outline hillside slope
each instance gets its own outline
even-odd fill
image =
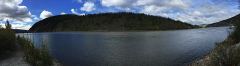
[[[135,31],[154,30],[170,30],[183,29],[187,29],[197,27],[192,25],[178,21],[170,20],[172,19],[160,17],[147,15],[143,14],[127,13],[103,13],[101,14],[94,14],[81,16],[75,15],[70,15],[72,14],[66,15],[60,15],[47,18],[38,22],[31,27],[29,31],[34,32],[56,32],[65,31],[63,32],[70,31]]]
[[[231,26],[235,23],[239,21],[238,17],[239,19],[240,17],[240,15],[237,15],[233,17],[219,22],[207,25],[207,27],[218,27],[227,26]]]

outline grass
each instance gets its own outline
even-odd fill
[[[49,54],[47,46],[43,41],[43,45],[41,48],[35,48],[32,42],[24,38],[17,37],[15,36],[15,32],[11,29],[11,25],[7,20],[5,27],[7,28],[2,28],[0,24],[0,42],[1,40],[0,45],[0,60],[2,60],[8,57],[10,57],[10,54],[13,53],[14,53],[15,49],[16,51],[19,45],[20,45],[24,52],[24,57],[25,61],[29,63],[30,65],[35,66],[53,66],[54,64],[53,65],[54,60],[52,58]]]
[[[217,43],[217,45],[212,52],[209,52],[211,53],[203,58],[204,59],[198,60],[193,62],[190,66],[240,66],[240,42],[239,44],[240,40],[240,23],[238,22],[235,26],[234,32],[232,32],[228,38],[224,41],[220,43]]]
[[[0,42],[1,40],[0,45],[0,58],[1,60],[6,58],[10,56],[16,49],[16,43],[15,36],[15,32],[11,31],[13,30],[9,30],[1,28],[0,29]]]
[[[209,56],[211,60],[209,65],[212,66],[238,66],[240,62],[240,46],[232,45],[234,43],[233,39],[230,39],[229,37],[229,39],[219,44],[212,52]]]
[[[25,60],[30,64],[33,66],[53,66],[53,62],[54,60],[52,58],[49,54],[47,47],[44,43],[42,47],[43,48],[35,48],[32,42],[24,38],[22,38],[18,37],[17,40],[18,43],[20,44],[24,51],[25,56]]]

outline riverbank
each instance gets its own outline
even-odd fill
[[[15,51],[13,55],[10,57],[4,60],[1,60],[0,62],[0,66],[30,66],[28,63],[24,61],[24,52],[21,50],[17,50],[19,51]]]
[[[25,55],[23,48],[22,50],[20,46],[18,46],[16,50],[16,51],[10,53],[12,53],[9,57],[2,60],[0,60],[0,66],[31,66],[28,62],[27,63],[24,57]],[[53,65],[51,66],[62,66],[61,63],[58,62],[54,60],[53,63]]]
[[[4,60],[1,60],[0,62],[0,66],[32,66],[30,64],[26,62],[24,58],[24,54],[23,50],[20,50],[16,51],[14,52],[16,53],[12,54],[14,55]],[[63,66],[61,64],[55,61],[54,62],[53,66]]]
[[[19,37],[18,35],[17,39],[17,43],[19,43],[20,47],[21,47],[24,54],[24,61],[28,63],[32,66],[63,66],[55,60],[55,59],[50,56],[48,49],[46,45],[47,44],[42,44],[44,45],[40,48],[36,48],[30,40],[29,42],[29,40],[22,37]]]
[[[240,43],[235,43],[234,39],[231,37],[229,37],[229,38],[222,42],[223,43],[218,43],[215,49],[212,50],[209,54],[205,56],[201,59],[194,61],[188,66],[240,66]]]

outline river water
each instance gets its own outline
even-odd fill
[[[51,55],[55,58],[61,63],[66,66],[184,66],[195,59],[207,54],[209,52],[215,47],[216,43],[220,42],[227,38],[231,30],[226,27],[216,27],[212,28],[190,29],[186,30],[162,31],[157,31],[135,32],[65,32],[43,33],[19,33],[18,35],[32,40],[36,47],[43,46],[40,44],[47,44]]]

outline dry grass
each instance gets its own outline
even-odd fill
[[[25,60],[30,64],[33,66],[53,66],[53,64],[54,60],[52,58],[49,54],[47,47],[44,43],[43,46],[43,47],[39,49],[34,47],[33,43],[30,41],[26,39],[18,37],[17,40],[19,44],[20,44],[24,51],[25,56]]]
[[[208,55],[201,59],[193,62],[193,63],[189,65],[192,66],[240,66],[240,42],[239,45],[237,40],[236,42],[236,35],[234,35],[234,33],[236,34],[236,32],[235,32],[231,34],[228,39],[227,39],[221,43],[218,43],[215,49],[208,54]]]
[[[0,59],[4,59],[10,56],[16,49],[15,34],[13,31],[5,29],[0,28],[0,42],[1,40],[0,45]]]

